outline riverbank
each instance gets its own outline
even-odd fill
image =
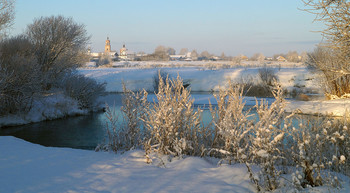
[[[350,110],[350,99],[336,99],[332,100],[323,100],[303,101],[299,101],[291,100],[287,101],[287,105],[285,109],[286,112],[290,112],[294,111],[300,114],[312,115],[325,116],[338,117],[349,116]]]
[[[33,101],[32,107],[29,112],[25,113],[12,114],[6,116],[0,117],[0,127],[21,125],[43,121],[48,120],[52,120],[72,116],[85,115],[92,111],[91,110],[79,108],[78,101],[66,96],[62,94],[52,94],[50,95],[37,97]],[[103,108],[102,106],[98,106],[93,110],[96,111]]]

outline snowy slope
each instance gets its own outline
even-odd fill
[[[233,166],[216,166],[209,163],[203,159],[195,157],[189,157],[182,160],[177,160],[166,164],[166,168],[161,168],[154,165],[149,165],[144,162],[144,152],[139,150],[128,152],[122,155],[64,148],[50,148],[37,145],[12,137],[0,137],[0,192],[24,192],[28,193],[33,192],[254,192],[255,190],[249,180],[248,175],[244,166],[237,164]]]
[[[144,152],[140,150],[135,150],[119,155],[109,153],[65,148],[59,148],[45,147],[27,142],[17,138],[0,136],[0,192],[8,193],[15,192],[35,193],[38,192],[68,192],[72,193],[81,192],[146,192],[150,193],[155,192],[197,192],[201,193],[210,192],[257,192],[250,181],[245,165],[238,164],[217,166],[202,158],[194,157],[189,157],[169,162],[165,161],[166,165],[160,165],[155,163],[150,165],[145,163]],[[318,187],[305,189],[304,192],[340,192],[345,193],[350,191],[349,178],[341,175],[342,189],[335,189],[331,187]],[[278,189],[274,192],[299,192],[286,181],[282,189]]]

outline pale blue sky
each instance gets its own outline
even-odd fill
[[[32,23],[33,19],[42,16],[61,15],[73,18],[76,22],[85,24],[88,32],[91,36],[91,46],[94,51],[103,51],[105,40],[108,34],[111,40],[112,50],[118,50],[124,42],[129,50],[149,53],[153,52],[156,46],[161,45],[172,47],[179,52],[181,48],[196,49],[199,53],[205,50],[218,55],[223,52],[227,55],[233,55],[244,54],[250,56],[255,53],[262,53],[268,56],[279,53],[285,53],[290,50],[303,51],[311,51],[317,43],[321,41],[321,34],[312,32],[322,29],[323,24],[312,22],[315,16],[297,9],[303,7],[301,0],[181,0],[150,0],[144,1],[138,0],[16,0],[16,17],[11,34],[18,34],[23,32],[28,24]]]

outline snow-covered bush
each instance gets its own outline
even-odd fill
[[[126,89],[124,84],[123,88],[124,92],[123,99],[123,105],[121,109],[123,116],[123,122],[120,129],[119,134],[120,140],[123,146],[123,150],[129,150],[134,148],[138,148],[142,147],[143,143],[142,141],[146,134],[144,129],[143,121],[141,120],[145,118],[145,110],[148,108],[149,104],[147,100],[148,93],[144,90],[136,93]]]
[[[283,155],[282,143],[284,136],[284,132],[281,126],[284,119],[284,108],[285,104],[281,87],[277,85],[273,93],[276,99],[271,105],[263,101],[256,101],[257,120],[250,118],[253,115],[249,112],[253,109],[246,109],[245,107],[243,94],[244,90],[240,85],[234,85],[230,83],[227,90],[220,90],[219,94],[215,95],[218,105],[215,109],[211,108],[211,111],[214,124],[214,137],[212,145],[209,149],[208,155],[220,156],[229,163],[233,162],[231,161],[245,163],[252,181],[256,186],[259,191],[264,190],[273,190],[278,188],[280,171],[278,170],[276,165],[282,163]],[[260,167],[260,171],[255,174],[250,164],[256,164]]]
[[[121,148],[122,144],[119,136],[119,129],[120,127],[118,123],[119,117],[115,108],[110,108],[107,104],[106,106],[106,110],[105,115],[107,119],[106,124],[106,133],[107,135],[105,140],[96,146],[95,151],[109,151],[118,152]]]
[[[86,77],[82,75],[72,73],[68,73],[65,77],[61,79],[59,84],[57,86],[63,89],[66,95],[78,101],[80,109],[88,109],[92,110],[97,106],[96,102],[98,97],[104,94],[105,90],[105,83],[99,83],[95,80],[91,78]]]
[[[117,152],[122,151],[127,151],[136,148],[142,148],[143,143],[143,139],[146,135],[142,119],[149,104],[147,101],[147,91],[135,92],[125,89],[125,85],[123,85],[123,105],[121,108],[122,115],[118,114],[115,108],[111,108],[106,104],[106,111],[105,115],[107,119],[106,125],[106,129],[107,137],[103,143],[99,144],[95,151],[101,150]],[[122,122],[119,121],[120,117],[122,117]]]
[[[280,178],[281,171],[276,167],[281,164],[284,158],[283,153],[284,150],[282,144],[285,132],[281,126],[285,117],[284,106],[285,108],[285,102],[283,98],[283,91],[280,85],[275,82],[275,89],[273,90],[273,94],[276,100],[270,105],[263,101],[260,102],[256,101],[256,108],[258,119],[251,130],[251,143],[248,149],[248,159],[246,163],[251,179],[256,185],[258,190],[273,190],[278,187]],[[255,175],[250,167],[250,163],[257,163],[260,167],[261,170]]]
[[[286,152],[287,158],[296,164],[297,170],[293,175],[293,183],[299,188],[303,187],[304,188],[310,186],[321,186],[327,184],[333,186],[339,186],[339,182],[336,176],[332,175],[332,172],[340,172],[349,175],[349,162],[347,159],[349,156],[349,132],[346,126],[340,128],[330,120],[317,118],[316,120],[300,121],[298,128],[293,128],[290,132],[293,141],[293,145],[289,145],[290,150]]]
[[[278,80],[273,69],[271,68],[260,68],[259,70],[258,77],[251,76],[251,75],[242,77],[234,81],[242,85],[244,89],[244,94],[245,96],[264,97],[274,97],[272,93],[273,87],[273,82]]]
[[[249,144],[249,135],[252,124],[252,120],[249,120],[250,115],[250,111],[244,109],[245,105],[243,101],[243,87],[239,85],[233,85],[230,81],[229,86],[226,90],[220,90],[218,94],[214,95],[216,99],[217,103],[217,108],[214,109],[210,104],[210,109],[214,126],[214,135],[210,149],[207,155],[214,155],[222,157],[220,154],[229,162],[234,161],[239,161],[244,162],[246,158],[247,149]]]
[[[262,68],[258,69],[258,75],[263,84],[265,84],[267,86],[273,86],[275,81],[278,81],[278,78],[276,74],[275,73],[274,69],[265,67],[266,68]]]
[[[160,69],[160,71],[159,69],[155,75],[154,73],[153,80],[153,91],[156,93],[160,92],[158,90],[160,81],[161,78],[163,82],[166,82],[167,78],[172,79],[168,72],[167,72],[164,70]]]
[[[160,154],[176,156],[189,155],[200,155],[203,135],[201,135],[202,130],[201,121],[201,109],[195,110],[193,107],[193,100],[190,95],[190,91],[184,88],[182,79],[178,76],[175,80],[166,79],[165,83],[161,77],[159,80],[159,84],[158,93],[156,93],[156,101],[146,109],[144,121],[146,129],[150,135],[145,142],[146,155],[152,151],[155,151]]]

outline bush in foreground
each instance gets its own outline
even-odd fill
[[[256,101],[256,105],[253,109],[246,111],[243,96],[244,88],[238,85],[229,84],[229,88],[221,91],[215,96],[218,104],[216,108],[210,106],[213,120],[210,128],[201,125],[201,109],[193,109],[193,101],[188,90],[183,87],[182,81],[179,77],[175,80],[167,79],[165,83],[160,78],[159,91],[153,104],[147,101],[147,93],[144,91],[138,94],[129,91],[125,94],[136,106],[128,104],[122,108],[129,109],[123,113],[128,117],[123,127],[119,127],[115,119],[111,119],[116,126],[107,132],[114,132],[110,139],[109,148],[115,151],[141,145],[146,153],[147,162],[152,162],[151,153],[154,152],[160,156],[165,155],[172,157],[181,157],[187,155],[213,156],[222,160],[218,163],[242,163],[246,166],[252,182],[256,187],[258,191],[273,191],[281,186],[282,174],[288,173],[293,175],[291,185],[298,189],[324,185],[339,186],[340,182],[332,173],[339,172],[349,176],[350,166],[348,159],[350,147],[348,128],[335,124],[330,121],[310,121],[306,124],[301,120],[296,119],[294,114],[285,114],[284,109],[285,103],[281,87],[277,83],[272,93],[275,97],[275,101],[270,104],[264,101]],[[107,113],[108,117],[113,117],[113,114]],[[135,107],[133,112],[130,107]],[[291,170],[285,168],[295,168]]]

